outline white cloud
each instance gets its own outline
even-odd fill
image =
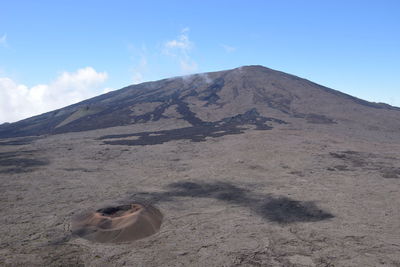
[[[220,46],[226,51],[224,52],[231,53],[236,51],[236,47],[231,46],[224,44],[220,44]]]
[[[91,67],[86,67],[78,70],[72,73],[66,72],[61,73],[54,81],[48,84],[41,84],[30,87],[17,83],[11,79],[6,77],[0,78],[0,123],[5,122],[12,122],[59,108],[75,103],[94,96],[102,92],[101,85],[107,80],[108,76],[106,72],[98,72]]]
[[[194,44],[189,38],[189,28],[187,27],[182,30],[180,35],[176,39],[165,42],[163,48],[163,53],[176,59],[179,64],[181,71],[185,74],[191,73],[197,71],[198,67],[197,63],[190,57],[190,53],[194,46]]]
[[[181,32],[177,39],[168,41],[165,44],[166,53],[171,54],[169,53],[174,54],[175,51],[173,50],[178,49],[184,52],[189,52],[193,45],[193,44],[189,39],[188,35],[189,31],[189,28],[184,28]]]
[[[4,35],[0,37],[0,45],[5,46],[7,46],[7,34],[2,34]]]

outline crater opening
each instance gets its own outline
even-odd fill
[[[73,218],[72,223],[72,233],[80,237],[94,242],[107,243],[116,243],[133,241],[144,238],[157,233],[160,228],[162,222],[163,216],[159,210],[153,206],[135,203],[124,205],[107,207],[99,209],[95,211],[91,211],[80,214]]]

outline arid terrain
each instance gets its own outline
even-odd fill
[[[259,66],[248,66],[232,70],[179,77],[127,87],[74,105],[15,123],[0,125],[0,266],[400,266],[400,109],[384,104],[367,102],[294,76]],[[126,242],[98,242],[86,239],[72,232],[71,223],[74,217],[87,211],[132,204],[141,203],[155,207],[164,215],[161,227],[157,233],[142,239]]]

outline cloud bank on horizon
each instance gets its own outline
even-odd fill
[[[40,84],[30,87],[26,86],[6,77],[0,77],[0,123],[9,122],[13,122],[36,115],[37,115],[75,103],[94,96],[101,92],[105,93],[113,89],[101,87],[108,78],[107,72],[99,72],[91,67],[85,67],[73,72],[63,72],[52,82],[48,84]]]

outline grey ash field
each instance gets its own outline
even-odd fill
[[[231,70],[173,78],[128,87],[61,109],[15,123],[0,125],[0,266],[293,266],[400,266],[400,109],[383,104],[367,102],[294,76],[259,66],[248,66]],[[82,211],[139,202],[156,206],[165,215],[159,232],[146,238],[127,243],[98,243],[89,241],[71,233],[71,219]]]

